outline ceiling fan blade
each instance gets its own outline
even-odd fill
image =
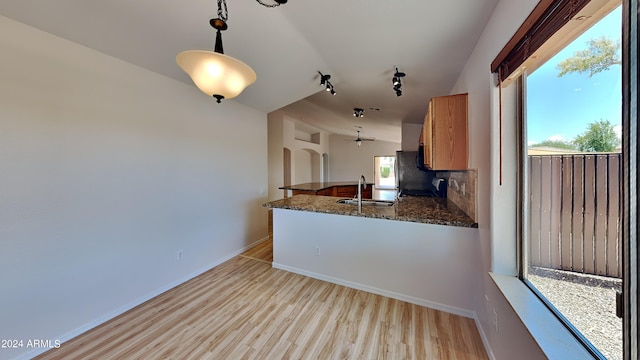
[[[353,141],[357,142],[368,141],[375,141],[375,138],[366,138],[360,137],[360,132],[358,129],[356,139],[346,139],[343,141]]]

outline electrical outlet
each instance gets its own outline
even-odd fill
[[[177,260],[181,260],[183,257],[183,251],[181,250],[180,249],[177,253]]]
[[[316,246],[314,250],[314,255],[316,256],[320,256],[320,248]]]

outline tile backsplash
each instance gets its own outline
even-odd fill
[[[468,169],[470,170],[458,171],[453,171],[447,172],[448,176],[448,181],[447,198],[462,210],[477,223],[477,169]]]

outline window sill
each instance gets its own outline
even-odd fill
[[[526,285],[516,277],[489,273],[492,279],[522,323],[527,329],[540,348],[549,359],[594,359],[589,352]]]

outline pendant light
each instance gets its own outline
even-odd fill
[[[218,18],[210,20],[210,25],[217,31],[216,36],[214,52],[203,50],[188,50],[177,55],[176,62],[191,78],[197,87],[206,94],[215,98],[219,104],[222,99],[228,99],[236,97],[248,86],[256,81],[256,74],[253,69],[241,61],[229,56],[224,55],[221,32],[228,28],[227,24],[228,14],[226,0],[218,0]]]
[[[261,0],[256,0],[258,3],[266,7],[273,8],[271,7],[276,7],[280,5],[288,3],[287,2],[287,0],[274,0],[275,2],[275,4],[270,4],[266,3]]]

